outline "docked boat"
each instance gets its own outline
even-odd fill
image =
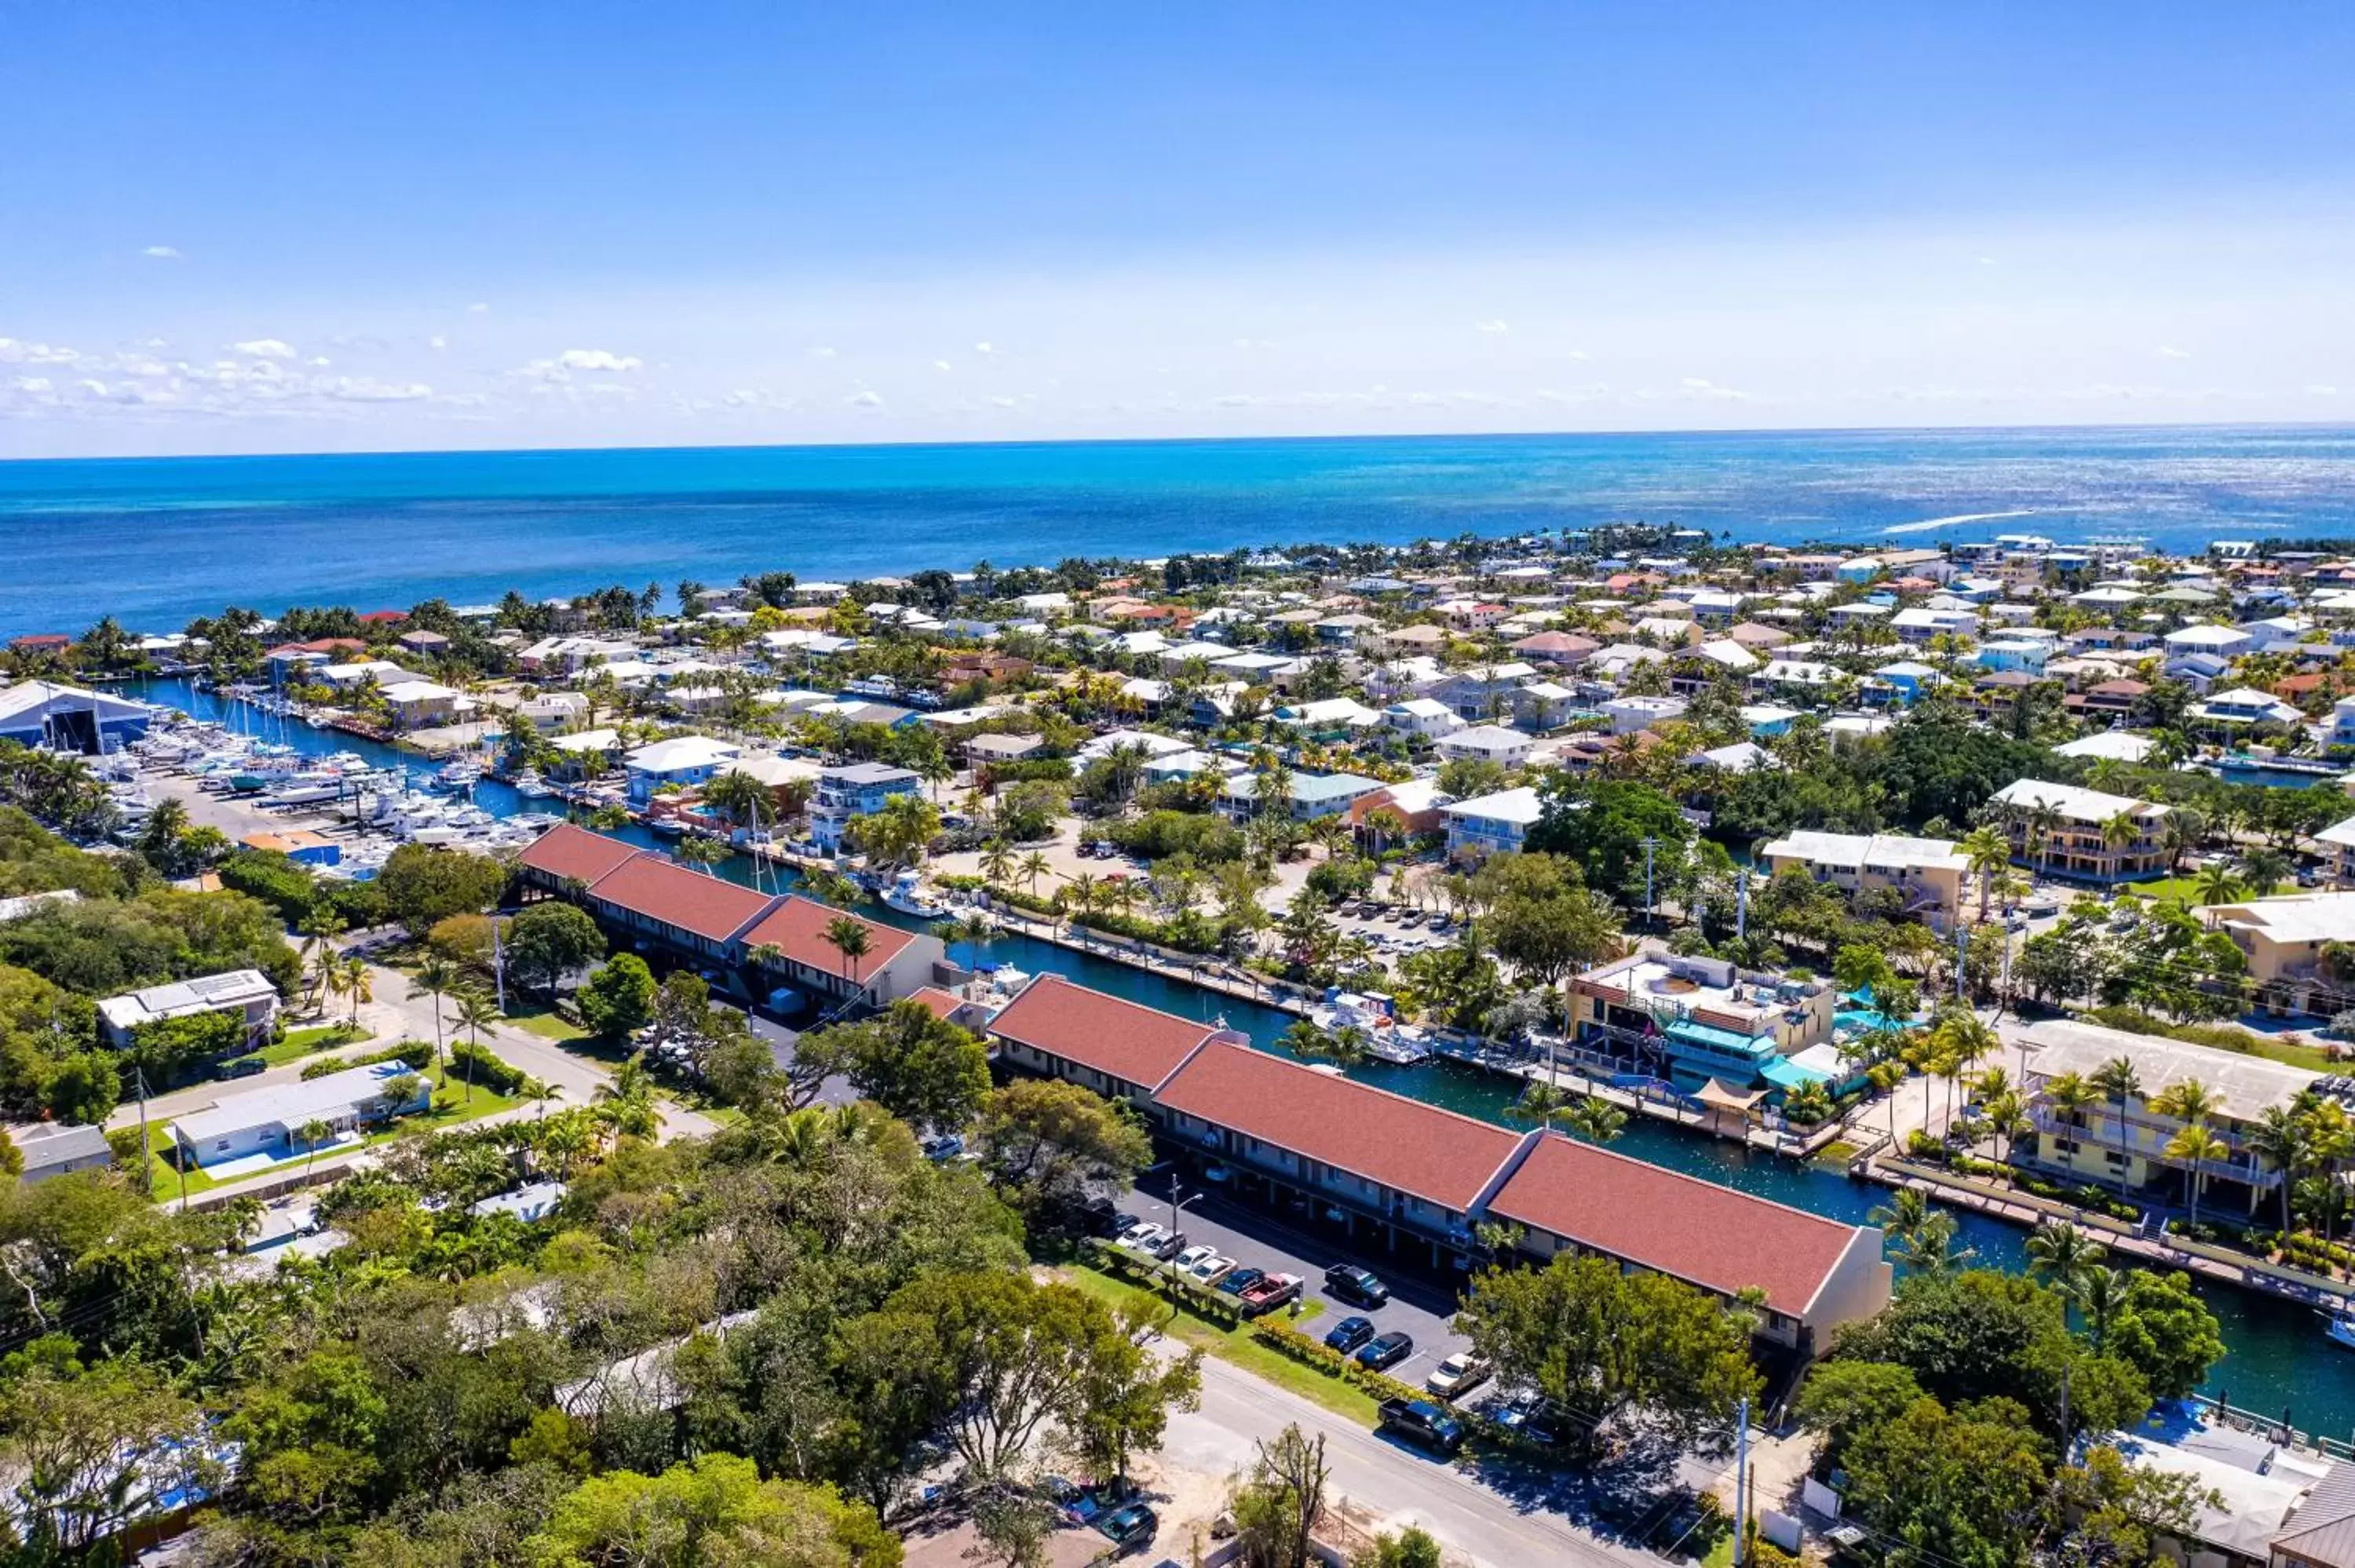
[[[464,793],[470,791],[482,778],[481,769],[473,762],[462,759],[446,764],[429,778],[429,788],[451,793]]]
[[[553,797],[557,792],[534,768],[527,767],[515,773],[510,781],[512,788],[521,796],[527,799],[545,799]]]
[[[1368,1054],[1391,1065],[1411,1065],[1427,1059],[1433,1054],[1428,1034],[1419,1028],[1397,1021],[1392,998],[1380,993],[1358,994],[1329,986],[1321,1002],[1309,1011],[1310,1021],[1328,1034],[1346,1028],[1358,1030],[1365,1038]]]
[[[903,914],[926,918],[946,917],[951,912],[949,905],[936,895],[925,889],[919,873],[911,869],[900,872],[879,895],[881,902],[888,907]]]

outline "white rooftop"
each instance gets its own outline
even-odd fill
[[[1441,810],[1448,816],[1528,825],[1535,823],[1542,815],[1543,804],[1538,789],[1530,787],[1519,787],[1445,805]]]
[[[1868,835],[1800,830],[1768,844],[1764,852],[1768,857],[1787,856],[1821,865],[1883,868],[1924,867],[1967,871],[1969,863],[1951,841],[1896,835]]]
[[[313,1118],[352,1114],[382,1101],[385,1084],[395,1078],[413,1075],[412,1069],[397,1060],[350,1068],[314,1079],[282,1084],[225,1097],[208,1109],[178,1118],[172,1129],[182,1139],[193,1145],[260,1128],[282,1127],[290,1130]]]
[[[101,1001],[97,1006],[109,1025],[126,1032],[146,1022],[237,1008],[276,996],[275,989],[259,970],[246,969],[164,984]]]

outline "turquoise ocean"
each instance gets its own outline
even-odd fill
[[[169,630],[232,603],[272,612],[294,602],[399,609],[431,597],[479,603],[515,587],[534,597],[691,577],[715,584],[762,568],[835,581],[923,568],[1050,564],[1071,556],[1146,556],[1285,544],[1498,535],[1636,519],[1701,527],[1753,541],[1924,544],[2026,530],[2062,539],[2130,533],[2173,550],[2198,550],[2213,538],[2355,535],[2355,427],[2223,427],[1765,433],[1639,434],[538,451],[0,461],[0,634],[79,630],[107,612],[139,630]]]

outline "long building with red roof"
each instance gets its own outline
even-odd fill
[[[1254,1049],[1243,1037],[1042,975],[1000,1012],[986,1031],[1008,1065],[1065,1079],[1136,1105],[1187,1162],[1220,1169],[1234,1192],[1345,1228],[1354,1243],[1414,1255],[1435,1266],[1471,1266],[1484,1224],[1512,1226],[1532,1262],[1574,1251],[1668,1275],[1723,1298],[1763,1292],[1762,1337],[1811,1354],[1826,1346],[1832,1328],[1873,1315],[1889,1300],[1891,1280],[1879,1230],[1838,1223],[1545,1131],[1515,1131]]]
[[[795,895],[776,895],[734,883],[566,822],[550,830],[518,856],[517,868],[526,886],[541,894],[575,899],[602,922],[631,935],[657,941],[695,959],[756,970],[769,983],[792,985],[822,1001],[890,1002],[931,986],[943,949],[938,938],[864,918]],[[866,931],[868,948],[853,961],[826,934],[838,919],[851,919]]]

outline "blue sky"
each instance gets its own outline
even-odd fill
[[[9,8],[1,26],[0,455],[702,441],[974,439],[1432,429],[2343,418],[2355,390],[2350,295],[2355,11],[2321,5],[818,5],[144,4]]]

